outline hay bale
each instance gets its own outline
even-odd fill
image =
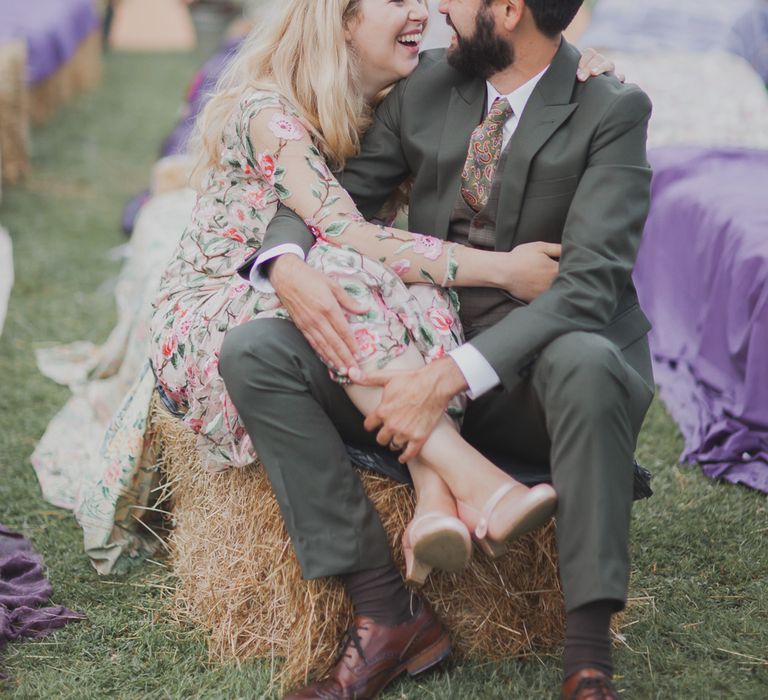
[[[1,159],[0,182],[14,184],[25,176],[29,168],[29,111],[28,94],[26,86],[26,43],[20,40],[0,45],[0,149]]]
[[[39,124],[45,121],[63,104],[96,85],[101,76],[101,32],[97,29],[82,41],[71,58],[48,77],[30,87],[30,116],[33,124]]]
[[[256,466],[215,474],[204,471],[196,451],[194,435],[156,401],[152,420],[171,494],[174,528],[170,541],[173,570],[180,582],[175,598],[177,612],[205,628],[212,657],[219,659],[265,658],[273,661],[273,681],[279,686],[294,685],[326,669],[342,633],[351,619],[349,606],[336,579],[304,582],[264,470]],[[552,647],[563,638],[564,610],[557,572],[554,524],[547,527],[516,542],[508,555],[494,562],[477,553],[470,567],[460,574],[432,574],[423,590],[453,634],[456,657],[495,661]],[[413,499],[410,488],[368,472],[361,474],[368,494],[380,513],[398,562],[402,566],[400,536],[412,513]]]

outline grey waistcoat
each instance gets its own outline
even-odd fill
[[[496,215],[502,178],[495,176],[487,204],[481,211],[475,212],[466,202],[459,190],[449,223],[448,240],[475,248],[494,250],[496,239]],[[460,316],[466,337],[470,338],[481,330],[497,323],[521,303],[502,290],[493,288],[469,287],[457,288],[460,302]],[[504,148],[495,173],[503,173],[507,158],[508,148]]]

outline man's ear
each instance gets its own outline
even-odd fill
[[[519,25],[527,8],[524,0],[500,0],[501,8],[503,12],[502,21],[503,28],[509,32],[515,30]]]

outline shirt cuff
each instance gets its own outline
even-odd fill
[[[272,293],[275,291],[267,276],[263,272],[263,265],[267,262],[285,254],[289,254],[296,255],[305,261],[305,255],[303,249],[296,244],[286,243],[274,247],[258,256],[254,262],[249,274],[249,282],[255,290],[263,292]]]
[[[500,384],[500,378],[492,366],[480,352],[468,342],[448,353],[448,354],[458,366],[464,377],[469,387],[467,394],[468,398],[474,400]]]

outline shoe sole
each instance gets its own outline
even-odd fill
[[[433,568],[449,572],[457,572],[466,568],[471,558],[471,542],[465,533],[456,530],[442,529],[431,533],[422,535],[414,545],[413,552],[416,559]]]
[[[387,687],[397,678],[404,673],[407,672],[410,677],[414,677],[423,673],[436,666],[449,657],[452,652],[452,647],[449,635],[445,631],[438,640],[405,663],[398,667],[387,678],[374,695],[370,696],[370,700],[376,700],[386,687]]]
[[[529,510],[518,520],[497,540],[492,540],[488,538],[484,541],[476,541],[486,554],[493,558],[498,558],[504,555],[510,542],[542,526],[554,515],[557,505],[557,498],[542,496],[542,500]]]

